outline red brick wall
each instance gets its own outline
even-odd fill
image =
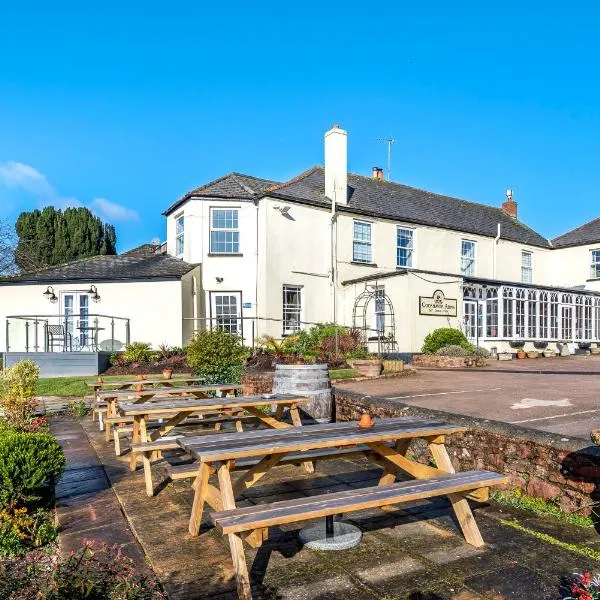
[[[557,435],[496,422],[409,406],[399,402],[371,397],[366,398],[352,392],[334,388],[336,420],[357,420],[362,412],[368,412],[375,418],[409,415],[455,423],[467,427],[466,433],[452,435],[447,438],[447,447],[456,470],[486,469],[506,474],[511,478],[509,487],[521,489],[531,496],[555,501],[564,511],[571,512],[576,510],[581,514],[591,514],[590,505],[600,499],[600,447],[592,445],[584,440],[567,440]],[[430,457],[425,443],[414,441],[409,451],[424,463]]]
[[[255,373],[250,372],[242,374],[243,394],[248,396],[272,393],[274,372],[261,372]]]

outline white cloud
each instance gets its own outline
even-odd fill
[[[90,209],[97,213],[100,216],[110,221],[124,221],[139,220],[139,214],[136,210],[130,209],[122,205],[110,201],[104,198],[95,198],[90,204]]]
[[[15,161],[0,163],[0,184],[10,188],[20,189],[38,198],[40,207],[51,204],[60,209],[87,206],[76,197],[60,196],[44,175],[32,166]],[[124,221],[139,220],[139,212],[103,198],[95,198],[89,203],[88,208],[105,220],[114,221]]]

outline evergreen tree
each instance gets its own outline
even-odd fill
[[[17,220],[15,227],[18,237],[18,242],[15,254],[16,263],[21,271],[29,271],[78,259],[99,255],[116,255],[116,234],[114,226],[103,222],[87,208],[68,208],[63,211],[47,206],[42,211],[36,210],[21,213]]]

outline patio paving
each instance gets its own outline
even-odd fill
[[[562,597],[561,586],[563,579],[576,571],[598,568],[598,563],[572,551],[547,543],[501,522],[515,517],[525,527],[549,534],[568,542],[577,541],[600,551],[600,538],[594,530],[577,529],[491,504],[475,508],[476,517],[488,547],[478,550],[465,543],[452,518],[446,500],[439,499],[404,505],[401,509],[364,511],[352,515],[352,520],[365,532],[361,544],[353,550],[334,553],[315,552],[301,548],[297,541],[297,526],[272,528],[268,542],[258,550],[246,550],[256,598],[290,600],[352,600],[373,599],[392,600],[557,599]],[[209,527],[205,517],[200,538],[192,538],[186,531],[192,501],[190,482],[182,481],[168,484],[153,498],[146,497],[141,470],[131,474],[128,468],[128,453],[118,459],[93,422],[86,418],[82,424],[124,512],[132,531],[172,599],[210,598],[220,600],[237,598],[229,549],[226,540]],[[294,466],[276,468],[246,493],[239,504],[246,505],[371,485],[377,481],[379,471],[363,460],[339,460],[319,463],[313,476]],[[87,493],[90,505],[102,512],[106,488]],[[155,465],[154,478],[157,483],[163,475],[163,466]],[[114,528],[119,530],[121,526],[115,514]],[[82,456],[89,456],[82,444]]]

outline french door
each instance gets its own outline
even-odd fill
[[[211,324],[213,328],[220,328],[230,333],[238,335],[242,335],[241,304],[241,292],[225,292],[221,293],[211,292]]]
[[[465,300],[463,304],[464,315],[463,316],[465,335],[470,342],[476,345],[479,343],[479,339],[483,336],[483,315],[481,306],[479,302],[475,300]]]
[[[63,292],[61,295],[61,303],[63,319],[63,323],[68,338],[71,342],[72,348],[80,350],[90,346],[89,315],[89,294],[78,292]]]

